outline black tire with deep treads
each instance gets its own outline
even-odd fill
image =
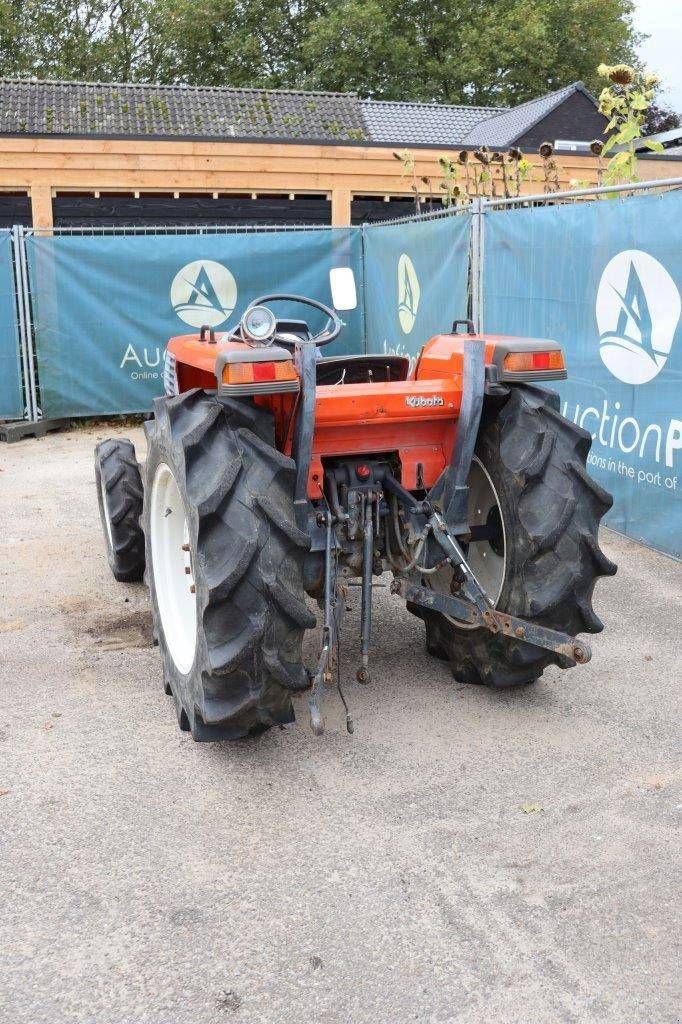
[[[496,486],[506,533],[506,564],[504,585],[497,604],[499,609],[575,636],[580,632],[598,633],[604,627],[592,608],[593,590],[598,577],[616,573],[616,566],[603,554],[598,543],[599,520],[612,505],[612,497],[587,474],[586,463],[592,436],[559,414],[558,395],[531,385],[515,385],[502,408],[485,408],[475,452]],[[458,629],[445,617],[408,605],[409,609],[426,621],[427,651],[450,662],[455,677],[461,682],[506,687],[533,682],[550,663],[562,665],[561,657],[546,650],[481,629]]]
[[[198,740],[235,739],[263,731],[270,726],[294,721],[291,693],[310,685],[300,654],[304,630],[316,624],[306,602],[302,582],[302,564],[311,540],[295,526],[293,507],[294,463],[274,447],[272,415],[245,400],[224,401],[198,389],[175,397],[155,399],[153,419],[145,424],[148,446],[143,522],[147,553],[147,578],[152,600],[156,633],[162,655],[165,689],[175,697],[179,724]],[[158,464],[166,463],[174,474],[185,506],[197,604],[197,641],[193,665],[187,674],[180,673],[165,643],[155,592],[150,529],[150,495]]]
[[[145,560],[144,539],[140,523],[143,504],[143,490],[140,469],[136,459],[134,446],[129,439],[106,439],[95,447],[95,474],[100,514],[108,560],[112,573],[118,582],[140,581],[143,577]]]

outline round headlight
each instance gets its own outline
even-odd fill
[[[245,340],[255,344],[265,344],[271,339],[275,332],[277,323],[274,313],[268,308],[264,306],[254,306],[246,311],[241,322],[242,332]]]

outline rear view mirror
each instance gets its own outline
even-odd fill
[[[351,310],[357,308],[357,296],[354,272],[350,267],[338,267],[330,270],[329,275],[333,306],[337,311]]]

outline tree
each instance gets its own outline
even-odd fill
[[[668,108],[657,103],[653,103],[649,108],[646,114],[646,128],[647,134],[655,134],[682,127],[680,115]]]
[[[451,0],[297,0],[0,0],[0,57],[4,74],[123,81],[186,82],[190,84],[301,88],[356,92],[378,98],[482,104],[515,104],[580,78],[596,88],[596,67],[602,59],[633,62],[637,38],[631,22],[632,0]]]
[[[158,57],[150,61],[144,69],[144,76],[151,81],[176,82],[198,85],[229,85],[235,87],[278,88],[300,85],[297,79],[301,72],[301,41],[305,34],[305,25],[313,16],[316,4],[308,2],[294,5],[287,0],[270,0],[266,3],[247,0],[158,0],[149,14]]]
[[[51,0],[0,0],[0,57],[4,75],[34,75],[40,78],[53,79],[61,78],[82,80],[123,81],[134,80],[141,55],[148,45],[148,13],[153,4],[150,0],[90,0],[86,2]]]
[[[616,60],[633,59],[637,38],[631,23],[632,0],[473,0],[444,0],[438,5],[429,0],[339,0],[309,26],[303,45],[307,84],[330,89],[351,89],[380,98],[483,104],[515,104],[579,79],[596,88],[596,69],[605,54]]]

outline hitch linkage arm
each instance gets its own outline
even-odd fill
[[[308,701],[312,730],[318,736],[323,734],[324,730],[320,704],[325,682],[331,675],[336,622],[334,606],[336,595],[336,579],[335,564],[332,554],[332,538],[333,516],[328,510],[323,516],[325,529],[325,565],[324,588],[324,620],[322,630],[322,644],[316,669],[313,675],[311,689]]]
[[[333,535],[333,530],[336,518],[331,511],[318,514],[318,525],[325,527],[324,619],[322,629],[322,644],[315,671],[312,675],[311,688],[308,701],[312,732],[319,736],[324,733],[324,726],[321,710],[321,700],[323,696],[325,682],[331,681],[334,668],[338,671],[335,648],[337,644],[339,626],[338,605],[339,596]],[[337,676],[337,687],[346,712],[346,725],[348,733],[353,733],[354,725]]]
[[[585,641],[574,638],[569,635],[528,621],[495,609],[489,597],[479,583],[467,560],[456,538],[450,530],[442,514],[434,509],[428,517],[427,527],[451,564],[459,570],[462,576],[461,590],[466,598],[442,594],[413,582],[407,586],[405,596],[407,601],[422,608],[439,612],[471,625],[480,625],[494,634],[499,634],[552,651],[560,656],[564,667],[587,663],[591,658],[591,648]],[[412,580],[418,577],[418,567],[410,575]]]
[[[406,589],[406,600],[412,604],[450,616],[471,625],[479,625],[486,628],[493,634],[499,633],[505,636],[549,650],[559,655],[569,663],[562,667],[567,667],[588,662],[592,655],[590,646],[585,642],[560,632],[499,611],[490,607],[483,613],[469,602],[455,596],[445,596],[422,586],[412,585]]]

